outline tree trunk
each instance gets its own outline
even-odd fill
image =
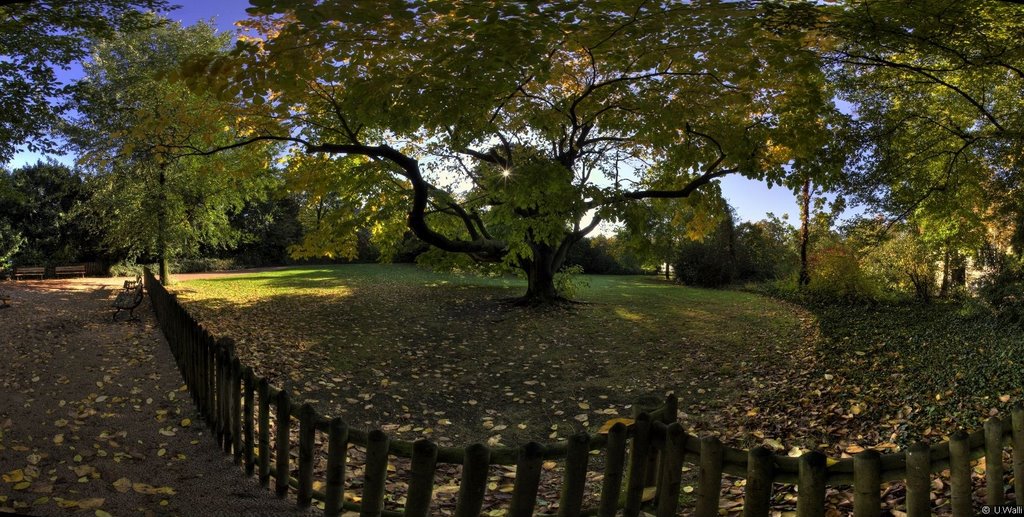
[[[807,286],[810,281],[808,266],[809,225],[810,191],[810,178],[804,180],[802,188],[800,220],[801,218],[800,243],[800,266],[798,284],[801,287]]]
[[[521,266],[527,274],[528,286],[526,294],[521,298],[521,302],[531,305],[545,305],[567,301],[557,290],[554,281],[555,275],[564,263],[565,253],[548,244],[539,244],[530,244],[533,252],[531,259],[521,261]]]
[[[947,296],[950,289],[951,261],[951,251],[947,243],[944,254],[943,263],[943,268],[941,284],[940,283],[939,297],[943,298]]]
[[[167,253],[167,238],[166,234],[167,230],[167,213],[166,178],[165,169],[161,166],[159,173],[159,186],[157,216],[157,248],[159,263],[159,276],[162,284],[167,285],[170,283],[169,272],[169,263]]]

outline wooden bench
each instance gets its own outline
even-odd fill
[[[126,289],[119,293],[112,305],[116,310],[112,317],[115,322],[121,310],[129,310],[129,319],[133,320],[137,320],[133,312],[142,302],[143,298],[143,284],[139,282],[131,289]]]
[[[135,290],[136,286],[142,284],[142,275],[137,274],[134,280],[125,280],[123,286],[124,290],[126,291]]]
[[[14,270],[14,277],[16,280],[22,277],[29,276],[37,276],[41,280],[45,273],[45,267],[16,267]]]
[[[63,275],[69,276],[73,275],[77,275],[84,278],[86,270],[85,265],[81,265],[58,266],[55,267],[55,276],[60,277]]]

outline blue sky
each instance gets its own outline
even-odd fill
[[[765,183],[748,179],[737,175],[731,175],[721,179],[722,189],[725,197],[735,209],[740,219],[747,221],[754,221],[764,218],[766,213],[770,212],[780,216],[790,214],[790,220],[795,222],[795,216],[799,213],[796,198],[790,190],[780,187],[769,189]],[[187,26],[198,21],[213,19],[220,30],[235,32],[234,22],[246,17],[245,9],[249,6],[248,0],[177,0],[180,7],[167,15],[171,18]],[[35,153],[23,152],[16,155],[7,167],[15,168],[28,163],[32,163],[44,157]],[[61,75],[66,80],[73,80],[81,75],[80,67],[74,67]],[[53,158],[70,165],[74,161],[74,157],[66,156]]]

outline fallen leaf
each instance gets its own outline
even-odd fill
[[[121,478],[113,483],[114,488],[121,493],[125,493],[129,490],[131,490],[133,485],[131,481],[127,478]]]

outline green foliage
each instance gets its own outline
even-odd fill
[[[168,2],[161,0],[97,0],[84,2],[47,2],[25,1],[3,2],[0,6],[0,72],[0,105],[0,163],[7,163],[18,146],[23,144],[29,151],[55,151],[58,147],[54,133],[59,129],[61,117],[69,108],[68,101],[76,86],[61,83],[55,69],[66,69],[87,54],[89,44],[98,38],[107,37],[118,31],[129,32],[151,26],[153,19],[144,14],[149,11],[160,11],[168,8]]]
[[[108,272],[112,277],[133,277],[137,275],[142,275],[146,265],[137,263],[133,260],[128,259],[114,263],[109,267]]]
[[[10,171],[0,170],[0,223],[5,227],[0,244],[0,255],[18,265],[56,265],[96,259],[98,252],[98,236],[90,232],[82,220],[77,217],[79,209],[90,193],[82,173],[58,163],[42,161]]]
[[[687,285],[706,287],[718,287],[732,283],[736,277],[736,235],[731,210],[721,221],[713,233],[703,240],[693,240],[685,239],[676,249],[676,255],[673,263],[676,279]]]
[[[793,275],[797,269],[799,258],[796,247],[796,237],[794,228],[785,221],[769,213],[766,219],[755,222],[743,222],[735,228],[736,272],[737,279],[745,281],[766,281],[785,278]]]
[[[1019,327],[1024,327],[1024,263],[1019,259],[1008,259],[981,277],[978,287],[978,294],[980,298],[1002,323]]]
[[[8,220],[4,219],[0,219],[0,270],[4,270],[10,268],[12,264],[12,259],[18,252],[26,240],[20,232],[12,228]]]
[[[154,28],[145,31],[116,35],[95,45],[80,90],[79,118],[73,140],[84,155],[83,161],[95,172],[93,193],[84,215],[104,238],[104,242],[115,256],[130,259],[158,257],[166,261],[236,246],[244,235],[232,224],[231,215],[242,212],[250,201],[264,200],[280,181],[271,174],[266,146],[219,154],[214,158],[181,154],[186,134],[211,144],[227,139],[225,112],[212,96],[193,93],[173,75],[189,59],[222,51],[228,39],[203,22],[186,28],[166,20],[153,18]]]
[[[254,5],[245,24],[256,36],[243,37],[232,55],[196,61],[189,69],[196,85],[236,103],[234,126],[239,141],[285,141],[297,144],[288,161],[333,161],[316,154],[362,156],[373,171],[342,175],[329,170],[309,189],[311,206],[327,209],[314,220],[331,222],[328,229],[316,226],[297,254],[351,253],[353,232],[364,227],[397,243],[405,225],[426,244],[482,262],[501,262],[547,279],[561,267],[567,249],[603,221],[623,221],[647,215],[636,206],[653,197],[652,207],[679,197],[695,225],[715,220],[717,177],[738,173],[776,185],[790,173],[785,165],[797,157],[817,155],[833,134],[837,115],[815,53],[800,50],[800,35],[769,31],[761,24],[759,5],[711,0],[687,4],[568,2],[478,4],[448,1],[416,1],[388,6],[335,1],[315,5],[269,0]],[[654,246],[665,252],[673,243],[658,241]]]
[[[935,296],[938,285],[936,281],[938,256],[928,248],[926,242],[909,227],[903,226],[894,230],[880,243],[870,248],[864,258],[866,272],[890,288],[898,291],[912,293],[920,301],[927,301]]]
[[[814,295],[827,299],[833,299],[841,301],[874,301],[880,294],[879,287],[862,267],[860,253],[844,242],[822,243],[815,247],[809,258],[810,281],[808,288]]]
[[[555,274],[554,281],[555,287],[558,293],[568,298],[575,298],[584,289],[590,285],[588,280],[582,276],[584,272],[584,267],[577,265],[571,265],[564,268]]]
[[[579,266],[585,274],[612,274],[616,275],[629,274],[636,274],[641,272],[638,262],[635,258],[625,254],[624,250],[615,237],[610,238],[603,236],[599,236],[592,238],[584,238],[571,247],[565,261],[567,266]]]
[[[288,248],[302,239],[302,227],[299,219],[300,207],[294,196],[279,194],[263,199],[250,199],[240,211],[230,214],[230,225],[240,233],[239,245],[227,252],[234,256],[238,262],[252,266],[264,266],[286,264],[290,258]]]

